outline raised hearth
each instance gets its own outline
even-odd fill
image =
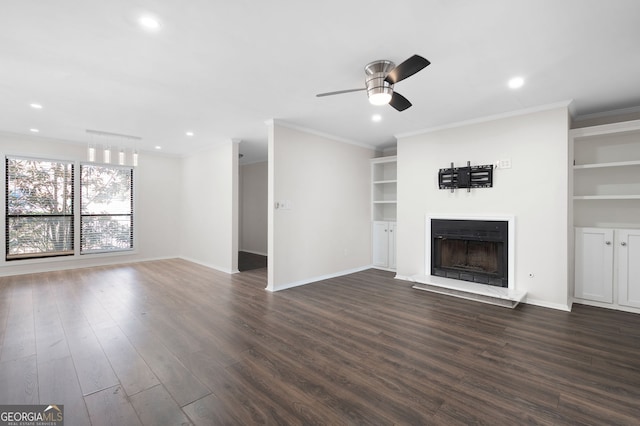
[[[427,277],[421,276],[415,276],[411,278],[415,283],[412,288],[466,299],[506,307],[513,308],[524,299],[526,293],[517,291],[502,287],[490,286],[463,281],[431,276]]]
[[[413,288],[489,303],[512,308],[524,299],[526,292],[516,292],[514,278],[514,246],[515,218],[511,216],[492,216],[488,217],[450,215],[442,216],[428,215],[426,220],[425,257],[425,270],[430,275],[416,275],[410,278],[415,282]]]

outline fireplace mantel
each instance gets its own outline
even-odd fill
[[[425,275],[414,275],[410,280],[416,283],[413,288],[465,298],[512,308],[524,299],[526,292],[517,291],[515,283],[515,217],[511,215],[479,215],[427,214],[425,230]],[[430,275],[431,267],[431,227],[432,219],[451,220],[498,221],[508,222],[508,287],[499,287]]]

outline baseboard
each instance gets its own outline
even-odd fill
[[[638,314],[640,314],[640,308],[629,307],[621,305],[602,302],[592,301],[581,299],[575,299],[573,303],[578,304],[614,310]]]
[[[571,306],[568,304],[561,304],[555,303],[534,299],[527,297],[522,303],[533,305],[541,307],[554,309],[569,312],[571,312]]]
[[[67,260],[61,258],[57,261],[48,262],[28,263],[12,265],[9,267],[0,268],[0,277],[22,275],[36,273],[42,273],[76,269],[80,269],[104,266],[137,263],[175,259],[180,259],[223,272],[229,274],[239,273],[238,270],[233,271],[229,269],[209,264],[190,258],[182,256],[170,256],[139,258],[126,258],[125,255],[115,255],[111,254],[110,256],[92,257],[85,259],[78,259],[76,258]]]
[[[396,269],[392,268],[380,267],[381,266],[370,265],[369,268],[374,269],[391,272],[396,272]]]
[[[367,265],[360,267],[341,271],[334,273],[314,277],[285,284],[281,285],[276,289],[266,288],[267,291],[274,292],[283,290],[308,284],[330,279],[342,276],[364,271],[371,268],[371,265]]]
[[[409,276],[402,275],[398,274],[396,274],[394,278],[400,280],[406,281],[412,283],[414,283],[413,282]]]
[[[80,259],[76,256],[67,258],[53,258],[49,261],[44,261],[44,259],[37,259],[36,263],[29,260],[23,261],[25,263],[19,263],[6,262],[3,267],[0,267],[0,277],[15,276],[36,273],[43,273],[77,269],[93,268],[94,267],[107,266],[173,259],[180,258],[176,256],[150,257],[146,258],[130,257],[126,254],[121,254],[109,253],[107,254],[91,255],[87,255]]]
[[[237,270],[233,270],[204,262],[187,257],[183,256],[180,256],[179,258],[202,266],[219,271],[224,273],[231,274],[239,273],[239,271]]]

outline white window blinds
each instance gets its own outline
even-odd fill
[[[80,192],[81,216],[81,239],[80,250],[81,254],[118,251],[133,249],[133,168],[101,165],[86,165],[81,165]]]
[[[5,190],[6,200],[6,260],[29,258],[68,255],[72,255],[74,250],[73,181],[74,168],[71,162],[6,157],[6,186]]]

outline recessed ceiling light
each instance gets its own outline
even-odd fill
[[[187,130],[186,135],[192,137],[190,136],[194,136],[194,133],[190,131],[188,131]]]
[[[155,147],[156,150],[161,150],[162,148],[162,147],[158,145],[156,146]]]
[[[38,130],[40,129],[33,128],[29,129],[29,130],[34,133],[38,133],[40,131]]]
[[[517,89],[523,86],[524,82],[524,79],[521,77],[513,77],[515,78],[511,78],[508,82],[508,87],[512,89]]]
[[[156,30],[160,28],[160,22],[155,18],[149,15],[143,15],[145,16],[141,16],[138,20],[139,25],[144,28],[148,30]]]
[[[373,122],[377,122],[381,121],[382,117],[380,114],[374,114],[371,118],[371,119]]]
[[[36,103],[31,103],[30,106],[31,108],[36,109],[41,109],[44,107],[40,104]]]

